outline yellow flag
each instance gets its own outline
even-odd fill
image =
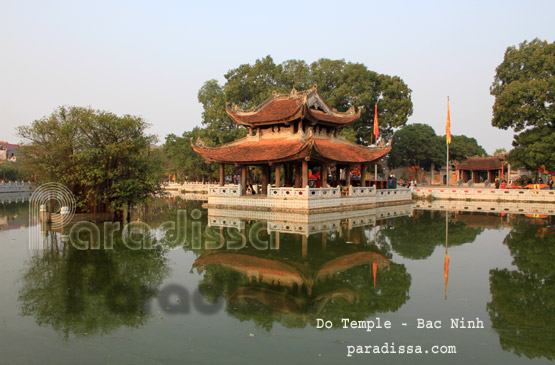
[[[451,129],[450,112],[449,101],[449,97],[448,100],[448,107],[447,112],[446,131],[446,143],[449,144],[451,143]]]

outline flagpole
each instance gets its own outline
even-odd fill
[[[450,142],[449,144],[447,133],[446,136],[447,147],[446,162],[446,186],[449,187],[449,148]],[[448,101],[448,110],[449,108],[449,96],[447,97]],[[450,120],[450,117],[449,118]]]
[[[446,184],[448,188],[449,186],[449,144],[447,144],[447,151],[446,164],[447,162],[446,169],[447,169],[446,176]]]
[[[444,269],[445,279],[445,287],[444,300],[446,300],[447,296],[447,290],[448,274],[449,266],[448,268],[449,263],[448,250],[448,216],[449,212],[447,208],[446,213],[446,227],[445,248],[445,261],[444,265],[445,265]]]

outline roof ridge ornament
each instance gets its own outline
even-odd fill
[[[232,104],[231,102],[231,110],[233,113],[237,113],[241,111],[241,110],[237,104],[233,102]],[[229,103],[228,104],[229,106]]]
[[[207,147],[206,143],[204,142],[200,136],[199,136],[196,141],[195,146],[205,148]],[[191,143],[193,139],[193,138],[194,137],[190,137]]]
[[[298,96],[298,92],[294,86],[293,87],[289,95],[292,98],[296,98]]]

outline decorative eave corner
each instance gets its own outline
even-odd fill
[[[202,148],[206,148],[207,146],[205,142],[203,141],[201,137],[198,137],[195,143],[193,145],[193,137],[190,137],[190,139],[191,145],[197,147]]]
[[[391,146],[392,140],[388,141],[384,140],[386,139],[381,139],[376,146],[376,148],[381,149],[389,149],[393,146]]]

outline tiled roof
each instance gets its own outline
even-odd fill
[[[237,271],[245,273],[249,276],[264,277],[272,277],[287,282],[295,282],[302,285],[305,280],[304,276],[293,267],[284,263],[274,260],[236,253],[226,253],[219,252],[212,254],[204,254],[195,260],[192,268],[196,268],[200,273],[206,266],[213,265],[220,265],[231,269]]]
[[[238,121],[242,124],[248,124],[252,125],[257,124],[262,124],[269,121],[273,122],[286,121],[299,118],[302,107],[302,97],[287,99],[279,100],[274,100],[259,111],[255,113],[235,113],[227,109],[227,113],[236,121]]]
[[[327,139],[315,139],[315,143],[319,154],[323,157],[329,160],[348,163],[364,163],[374,161],[386,155],[391,149],[391,147],[381,148],[372,148],[359,145],[346,141],[335,141]]]
[[[203,157],[207,162],[250,164],[297,160],[309,156],[340,163],[365,163],[374,161],[382,157],[390,151],[391,147],[380,147],[374,148],[362,146],[344,140],[332,139],[307,138],[304,142],[299,138],[269,138],[258,141],[249,141],[247,137],[228,144],[216,147],[204,147],[193,144],[193,149]]]
[[[16,144],[12,144],[2,141],[0,141],[0,145],[2,146],[4,150],[13,149],[20,149],[20,146]]]
[[[337,116],[338,113],[334,114],[328,114],[322,111],[313,109],[307,109],[311,117],[319,121],[328,122],[335,124],[342,125],[348,125],[356,120],[361,116],[358,114],[343,116]]]
[[[303,151],[305,143],[298,139],[274,138],[272,139],[263,139],[259,141],[250,141],[243,139],[229,144],[216,147],[201,147],[193,145],[193,149],[209,162],[231,163],[265,163],[269,161],[277,161],[285,159]]]
[[[347,112],[340,112],[330,107],[318,93],[316,87],[298,93],[294,88],[289,94],[275,93],[268,99],[259,105],[249,110],[241,110],[237,105],[233,105],[230,109],[226,107],[226,111],[237,124],[253,127],[264,125],[269,125],[279,123],[285,123],[300,119],[306,119],[313,122],[333,126],[346,126],[352,123],[360,117],[360,108],[357,113],[353,105]]]
[[[504,159],[500,159],[497,155],[492,157],[472,157],[465,161],[456,165],[456,169],[471,170],[500,170],[502,167]]]
[[[323,265],[318,272],[317,279],[335,274],[346,270],[350,268],[365,264],[367,265],[371,263],[377,263],[381,266],[391,263],[389,260],[380,254],[373,252],[359,252],[339,257],[332,260]]]

